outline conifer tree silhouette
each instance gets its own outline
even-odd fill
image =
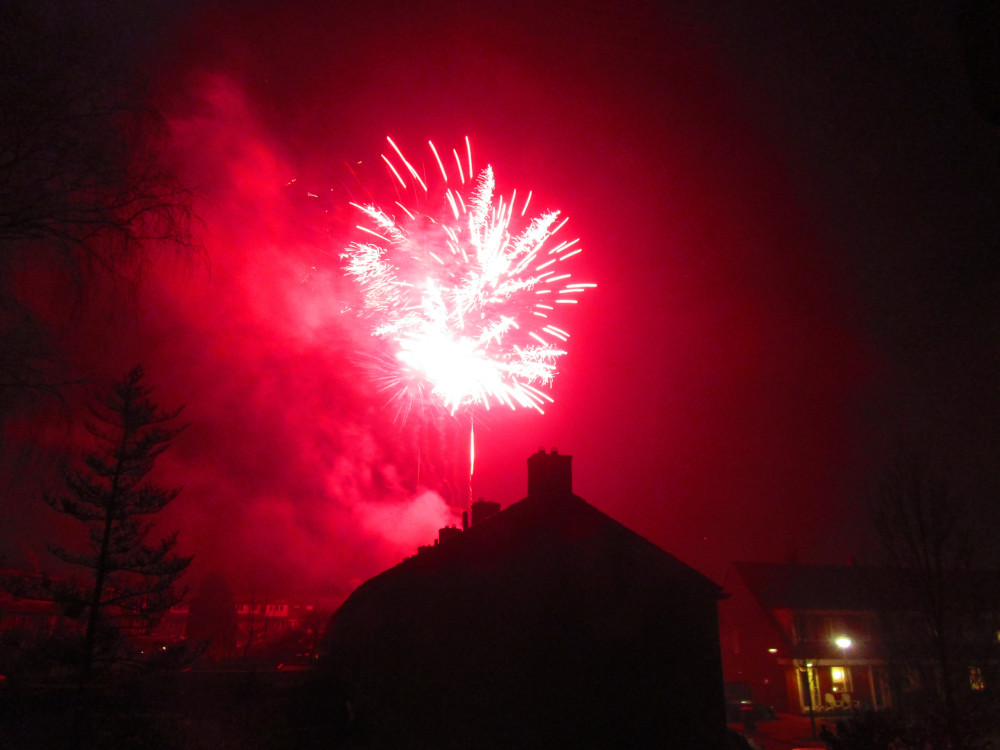
[[[84,622],[80,659],[80,685],[88,684],[98,668],[132,660],[123,646],[129,633],[141,632],[155,625],[185,594],[174,586],[193,558],[175,555],[178,533],[173,532],[157,542],[147,542],[154,524],[145,518],[160,511],[179,494],[180,488],[165,488],[148,477],[157,459],[186,425],[174,425],[183,408],[165,412],[151,398],[152,388],[144,384],[143,368],[135,367],[107,390],[99,393],[86,426],[94,440],[96,448],[82,457],[82,466],[66,466],[61,471],[65,492],[45,495],[45,501],[54,509],[75,519],[88,527],[88,543],[78,551],[50,545],[50,552],[64,562],[89,569],[85,581],[53,584],[53,597],[66,614]]]

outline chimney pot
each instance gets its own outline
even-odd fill
[[[452,538],[461,534],[462,530],[453,525],[452,525],[439,529],[438,542],[442,543],[448,539]]]
[[[496,514],[500,511],[500,504],[495,502],[491,502],[480,499],[471,505],[470,524],[474,526],[492,516]]]
[[[551,453],[546,453],[544,449],[528,457],[528,497],[554,497],[572,495],[572,483],[571,456],[559,454],[555,448]]]

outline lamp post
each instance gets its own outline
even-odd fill
[[[812,675],[813,667],[813,663],[808,661],[795,660],[794,664],[797,670],[805,675],[805,690],[811,725],[812,737],[815,739],[817,735],[813,700],[812,697],[812,685],[813,679]]]

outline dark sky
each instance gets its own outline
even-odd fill
[[[152,70],[186,178],[197,187],[206,258],[191,264],[165,258],[147,270],[137,315],[80,326],[78,367],[100,375],[143,361],[165,403],[185,402],[192,425],[160,463],[165,475],[186,487],[164,516],[197,559],[195,575],[218,567],[239,586],[294,587],[337,597],[430,540],[460,509],[443,480],[460,460],[468,422],[435,419],[400,426],[357,366],[358,353],[371,345],[362,325],[340,312],[339,250],[351,239],[345,162],[374,174],[388,134],[416,159],[427,159],[426,140],[452,148],[469,135],[477,163],[494,165],[501,190],[533,188],[537,207],[559,207],[586,251],[576,259],[578,276],[599,283],[564,320],[573,335],[544,416],[529,411],[477,413],[476,495],[508,505],[526,493],[525,457],[542,446],[574,455],[574,490],[588,501],[718,581],[730,560],[829,562],[872,558],[864,539],[863,500],[879,467],[902,444],[929,445],[988,506],[998,487],[998,278],[993,260],[1000,228],[999,132],[974,104],[975,84],[964,64],[959,6],[928,2],[731,2],[561,3],[205,2],[120,25],[121,46]],[[38,534],[48,509],[20,489],[5,500],[2,548],[9,559],[45,557]],[[55,451],[67,441],[62,431],[40,432],[32,411],[6,440],[8,451],[20,434]]]

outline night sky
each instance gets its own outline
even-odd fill
[[[508,505],[526,494],[525,458],[542,446],[573,455],[576,494],[719,582],[731,560],[834,562],[873,560],[863,505],[879,469],[902,445],[927,445],[985,510],[998,495],[1000,280],[994,262],[1000,230],[1000,130],[981,104],[982,79],[966,65],[961,3],[727,1],[606,4],[564,2],[396,3],[171,3],[140,18],[124,4],[101,21],[110,52],[154,75],[155,104],[166,114],[184,178],[195,187],[204,256],[186,260],[158,249],[129,312],[80,311],[65,332],[75,370],[99,380],[142,361],[164,404],[185,403],[190,426],[158,464],[161,478],[185,489],[161,517],[165,528],[179,528],[182,550],[196,555],[190,583],[214,567],[236,587],[342,599],[358,584],[429,542],[463,507],[447,480],[463,457],[468,418],[397,421],[357,361],[372,344],[364,324],[341,311],[348,288],[337,255],[353,235],[351,169],[387,185],[379,157],[390,135],[414,161],[428,161],[427,140],[451,149],[469,135],[476,164],[493,164],[501,192],[533,190],[535,208],[560,208],[585,251],[573,261],[578,278],[599,283],[562,319],[572,336],[544,416],[527,410],[478,412],[474,495]],[[5,425],[0,550],[8,563],[46,568],[45,540],[54,515],[38,498],[49,477],[40,470],[13,471],[30,444],[35,467],[72,444],[64,407],[35,400]],[[995,538],[997,514],[986,514],[981,533]]]

